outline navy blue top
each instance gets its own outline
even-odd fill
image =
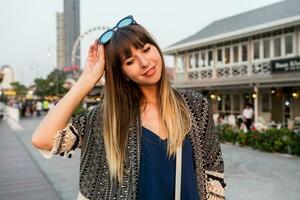
[[[163,140],[157,135],[150,130],[142,126],[142,140],[141,163],[139,179],[138,196],[138,200],[174,200],[175,196],[175,181],[176,161],[176,157],[168,158],[167,153],[167,139]],[[181,195],[181,200],[199,200],[200,198],[197,191],[196,179],[194,167],[193,162],[192,147],[190,142],[188,138],[186,137],[183,143],[182,152],[182,172]]]

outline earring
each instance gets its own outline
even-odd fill
[[[128,83],[130,80],[129,78],[125,78],[125,79]]]

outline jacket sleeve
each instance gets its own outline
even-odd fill
[[[72,154],[75,150],[76,148],[80,148],[82,143],[86,128],[88,112],[85,112],[76,117],[72,117],[67,125],[64,129],[58,131],[54,137],[53,144],[51,151],[41,150],[40,151],[43,157],[48,159],[53,157],[51,156],[55,155],[60,155],[60,156],[71,158]]]
[[[206,181],[207,199],[212,200],[220,200],[225,199],[225,191],[226,185],[224,181],[224,164],[220,145],[218,136],[214,122],[212,114],[211,106],[207,98],[203,97],[204,105],[207,105],[208,118],[207,121],[207,126],[204,138],[204,166]]]

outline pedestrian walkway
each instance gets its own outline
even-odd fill
[[[20,141],[16,135],[8,126],[4,121],[0,121],[0,158],[1,162],[0,169],[0,199],[3,200],[42,200],[58,200],[60,199],[56,193],[53,189],[47,178],[36,163],[33,160],[30,153],[26,149]]]
[[[35,117],[31,118],[26,118],[21,120],[20,124],[22,127],[23,131],[18,131],[17,134],[20,139],[20,141],[24,144],[26,148],[30,153],[32,157],[47,177],[53,188],[58,195],[62,200],[75,200],[78,194],[79,188],[79,168],[80,152],[81,151],[77,150],[71,159],[67,158],[65,159],[60,156],[55,156],[51,159],[47,159],[43,158],[38,150],[32,146],[31,141],[31,137],[35,129],[42,117]]]

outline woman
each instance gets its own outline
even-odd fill
[[[174,199],[175,189],[176,153],[182,145],[182,164],[181,199],[224,199],[223,162],[219,142],[214,130],[212,116],[207,99],[199,93],[192,91],[177,91],[171,88],[166,72],[165,66],[160,48],[145,29],[134,21],[133,16],[128,16],[118,22],[114,28],[104,33],[90,48],[86,64],[82,74],[74,86],[47,115],[39,125],[33,135],[32,140],[33,145],[42,150],[45,157],[50,157],[54,154],[68,156],[75,148],[81,148],[80,179],[80,199],[169,199]],[[103,75],[105,70],[105,77],[104,93],[98,106],[89,111],[69,120],[76,107]]]

